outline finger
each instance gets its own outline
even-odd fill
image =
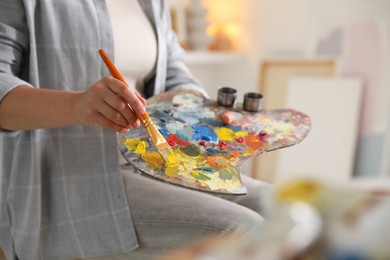
[[[140,123],[141,124],[139,120],[137,118],[134,112],[132,110],[131,115],[131,119],[132,117],[130,124],[131,127],[136,128],[140,127]]]
[[[120,97],[109,89],[108,89],[105,94],[103,98],[104,102],[108,105],[110,106],[123,116],[122,117],[126,120],[127,124],[128,125],[129,125],[134,122],[133,121],[137,120],[136,116],[126,102]]]
[[[103,103],[99,106],[98,105],[97,111],[109,120],[121,126],[126,128],[129,124],[125,118],[123,117],[121,113],[120,113],[105,102],[101,102]]]
[[[143,104],[145,107],[147,102],[146,100],[147,99],[143,98],[139,92],[135,92],[137,96]]]
[[[234,115],[233,115],[228,111],[226,111],[222,113],[221,112],[220,116],[219,116],[223,123],[227,124],[231,124],[232,123],[234,119]]]
[[[129,129],[125,127],[123,127],[106,118],[105,116],[99,113],[98,112],[95,116],[95,120],[96,124],[106,129],[111,130],[117,132],[125,133],[129,131]]]
[[[138,113],[138,114],[142,115],[146,112],[145,107],[145,106],[141,100],[137,96],[135,91],[133,91],[126,85],[120,81],[115,79],[111,77],[107,77],[108,83],[109,88],[115,93],[121,96],[125,101],[129,103],[134,112]]]

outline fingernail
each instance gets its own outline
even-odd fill
[[[232,123],[231,122],[231,119],[228,114],[223,114],[219,117],[222,119],[223,123],[228,124]]]
[[[143,115],[146,111],[145,107],[143,106],[141,106],[139,110],[140,110],[140,114]]]

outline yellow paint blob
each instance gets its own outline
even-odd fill
[[[164,162],[164,161],[160,155],[159,153],[151,151],[146,151],[146,152],[141,155],[141,156],[144,161],[149,163],[149,166],[150,168],[159,169],[163,166]]]
[[[129,138],[124,141],[124,145],[126,146],[129,151],[133,151],[136,150],[136,149],[138,145],[141,141],[141,139],[139,138]]]
[[[173,177],[177,176],[177,175],[179,171],[178,167],[167,167],[165,170],[165,174],[168,176]]]
[[[285,183],[279,187],[276,191],[276,199],[280,202],[288,202],[301,201],[309,203],[313,203],[317,196],[323,189],[323,185],[319,182],[303,179],[296,180]]]
[[[181,171],[188,172],[190,171],[190,169],[194,168],[200,164],[204,161],[204,156],[202,156],[200,155],[195,157],[189,156],[181,151],[182,150],[179,149],[175,150],[177,159],[178,159],[179,163],[181,166]]]
[[[206,181],[210,180],[210,177],[206,176],[202,171],[196,170],[194,171],[193,172],[192,170],[191,175],[194,177],[198,180],[202,181]]]
[[[179,162],[178,158],[175,153],[170,153],[165,163],[166,163],[166,167],[170,167],[170,168],[174,167],[178,167],[179,163]]]
[[[220,140],[225,141],[233,141],[233,140],[235,137],[235,133],[232,129],[224,127],[219,128],[221,129],[216,129],[215,132]]]
[[[246,131],[239,131],[235,133],[235,137],[238,137],[236,138],[240,137],[244,137],[248,136],[248,132]]]
[[[140,141],[142,142],[139,142],[135,150],[134,151],[135,154],[142,154],[146,152],[146,148],[150,145],[146,142],[144,141]]]
[[[252,155],[256,150],[254,150],[252,148],[248,149],[245,153],[242,154],[243,157],[247,157]]]
[[[179,171],[179,160],[177,156],[174,152],[171,152],[168,156],[165,162],[166,167],[165,172],[166,175],[171,177],[175,177],[178,173]]]
[[[232,191],[236,190],[240,188],[241,184],[238,180],[228,180],[224,181],[217,179],[211,179],[211,180],[204,182],[207,183],[211,190],[225,190]]]
[[[182,161],[183,169],[186,173],[187,172],[191,169],[192,169],[198,166],[198,162],[195,160],[184,160]]]

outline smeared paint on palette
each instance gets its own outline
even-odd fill
[[[250,113],[235,108],[236,121],[230,125],[225,125],[219,119],[219,115],[227,109],[217,106],[215,101],[204,99],[199,92],[188,90],[184,91],[171,91],[149,99],[147,109],[151,119],[176,153],[178,159],[170,158],[164,162],[150,140],[145,130],[141,127],[137,129],[131,129],[127,134],[118,134],[118,142],[121,153],[130,163],[143,172],[163,181],[204,191],[229,194],[246,194],[246,189],[241,182],[240,169],[244,162],[260,154],[296,144],[303,140],[307,135],[310,129],[310,117],[298,111],[289,109],[263,110],[257,113]]]

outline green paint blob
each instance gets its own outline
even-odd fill
[[[206,167],[201,167],[198,169],[204,171],[208,172],[212,172],[215,170],[211,167],[204,166]]]
[[[207,181],[211,179],[207,176],[199,172],[195,172],[194,174],[193,172],[193,176],[197,179],[204,181]]]
[[[189,146],[179,148],[183,153],[191,157],[195,157],[199,155],[200,155],[201,151],[201,149],[197,146],[195,144],[192,144],[188,145]]]
[[[220,178],[224,180],[233,179],[234,176],[236,176],[237,172],[234,168],[230,167],[226,167],[228,168],[223,168],[219,170],[219,174]]]

